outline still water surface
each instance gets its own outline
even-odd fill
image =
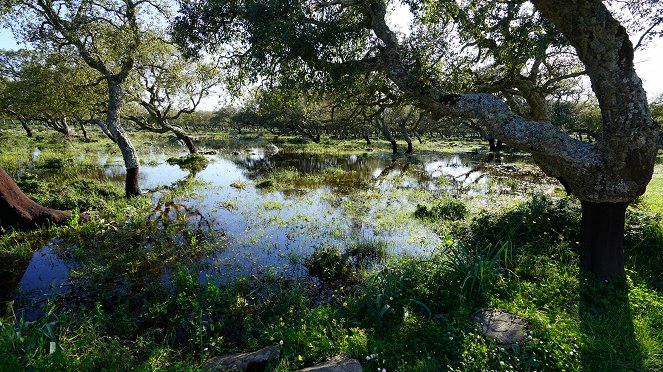
[[[307,275],[301,261],[324,243],[341,245],[351,239],[385,240],[394,254],[407,253],[425,255],[439,244],[440,238],[428,227],[413,218],[400,218],[397,223],[388,223],[397,213],[411,214],[417,202],[417,190],[425,190],[430,193],[445,192],[456,194],[479,195],[504,188],[505,175],[495,175],[494,159],[485,154],[451,154],[435,153],[396,158],[363,154],[338,156],[281,152],[270,153],[262,149],[251,149],[237,155],[223,154],[208,156],[211,164],[195,174],[165,162],[166,155],[155,152],[146,166],[141,167],[141,186],[154,192],[152,197],[156,213],[175,215],[183,212],[209,223],[210,228],[219,234],[219,249],[199,262],[200,280],[227,280],[240,276],[269,272],[289,276]],[[15,296],[17,305],[30,309],[56,294],[66,292],[72,283],[68,272],[77,265],[70,260],[58,256],[56,246],[67,243],[53,238],[48,244],[35,252],[20,281]],[[196,184],[194,196],[175,200],[167,206],[161,201],[161,189],[188,177],[202,182]],[[288,188],[257,189],[254,185],[283,169],[296,176],[288,180]],[[125,172],[118,159],[105,158],[98,161],[108,176],[121,178]],[[504,157],[496,161],[506,163],[524,159]],[[167,269],[162,280],[167,283],[169,275]],[[518,167],[510,169],[517,176]],[[367,203],[367,195],[373,196]]]

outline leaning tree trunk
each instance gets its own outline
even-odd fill
[[[13,228],[21,230],[25,230],[34,228],[38,226],[50,223],[57,224],[66,222],[71,216],[70,212],[43,207],[27,197],[18,186],[4,170],[0,167],[0,227],[4,229]]]
[[[33,137],[33,133],[31,129],[28,124],[28,121],[23,115],[19,114],[13,110],[8,108],[7,112],[16,117],[16,118],[20,123],[23,129],[25,130],[27,137]]]
[[[125,131],[120,123],[120,110],[122,99],[122,89],[120,83],[112,79],[108,79],[109,91],[109,97],[106,126],[112,137],[118,145],[123,156],[126,169],[125,192],[127,197],[137,196],[141,194],[138,181],[139,175],[139,160],[135,149]]]
[[[166,128],[175,134],[178,139],[183,141],[190,153],[190,154],[194,154],[198,152],[197,148],[194,143],[190,136],[189,136],[185,130],[177,126],[172,125],[165,120],[161,123],[163,127]]]
[[[407,154],[411,154],[413,151],[413,146],[412,141],[407,131],[407,129],[405,126],[401,126],[401,131],[402,135],[405,140],[407,144],[407,149],[405,153]]]
[[[33,137],[33,133],[31,129],[28,125],[26,120],[23,120],[19,119],[19,121],[21,124],[26,133],[27,137]]]
[[[388,126],[382,118],[378,119],[378,120],[380,124],[380,129],[385,137],[390,143],[392,148],[392,153],[394,154],[398,154],[398,146],[396,141],[391,132],[391,131]]]
[[[106,137],[108,138],[115,143],[117,142],[110,131],[108,129],[105,123],[101,120],[94,120],[94,124],[95,122],[99,127],[104,135],[108,136]]]
[[[197,153],[197,149],[191,138],[187,135],[184,136],[180,138],[185,144],[191,155]]]
[[[83,136],[86,141],[88,141],[90,140],[87,133],[85,126],[83,122],[80,122],[80,128],[82,132]]]

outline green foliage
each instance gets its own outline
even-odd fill
[[[310,256],[306,259],[304,265],[308,270],[310,275],[315,276],[324,281],[329,281],[347,278],[349,278],[352,272],[352,262],[349,256],[343,254],[339,248],[335,246],[328,245],[318,249]]]
[[[316,249],[313,254],[306,258],[303,265],[308,269],[310,275],[318,277],[322,282],[331,282],[340,280],[352,282],[357,279],[357,273],[362,270],[366,269],[384,260],[388,254],[388,250],[387,246],[383,241],[363,239],[352,240],[343,252],[338,246],[328,245]]]
[[[353,306],[363,324],[379,327],[400,325],[409,315],[411,310],[418,310],[430,318],[432,314],[428,306],[417,299],[407,297],[412,293],[409,272],[406,268],[398,267],[385,267],[367,278],[362,285],[358,286],[360,295]]]
[[[415,217],[423,219],[456,221],[464,219],[468,212],[467,208],[463,202],[453,197],[444,197],[444,198],[436,200],[429,206],[427,205],[417,204],[414,214]]]
[[[510,244],[501,244],[489,245],[482,249],[472,249],[459,242],[456,246],[450,249],[446,253],[447,258],[443,264],[445,273],[452,282],[459,283],[460,287],[459,293],[461,300],[480,301],[495,284],[496,282],[505,280],[502,277],[500,263],[507,261],[510,251]]]
[[[192,173],[197,173],[205,169],[209,163],[209,160],[203,155],[195,153],[197,154],[190,154],[184,157],[177,158],[173,157],[169,158],[165,161],[169,164],[174,165],[178,165],[181,169],[190,171]]]
[[[556,246],[555,242],[565,242],[575,244],[579,239],[580,206],[569,199],[553,200],[542,195],[534,195],[529,201],[519,204],[512,209],[496,215],[484,212],[475,217],[460,234],[469,238],[466,242],[474,246],[485,246],[501,242],[510,242],[515,250],[525,246],[539,247],[544,250]]]

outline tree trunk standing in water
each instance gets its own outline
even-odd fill
[[[71,216],[70,212],[43,207],[27,197],[18,186],[4,170],[0,167],[0,228],[6,229],[13,228],[23,230],[34,228],[40,225],[51,223],[58,224],[66,222]]]
[[[413,146],[412,141],[408,133],[407,128],[405,124],[405,122],[401,122],[400,128],[401,132],[401,133],[407,144],[407,149],[405,153],[410,155],[413,151]]]
[[[398,154],[398,146],[396,141],[392,134],[390,129],[388,125],[383,118],[377,118],[376,120],[381,131],[385,137],[391,145],[393,154]]]
[[[561,1],[533,0],[535,7],[565,35],[585,66],[602,113],[602,139],[595,144],[578,141],[546,121],[532,121],[517,115],[498,97],[486,93],[448,94],[420,84],[409,73],[402,63],[398,39],[385,23],[386,5],[381,1],[372,2],[365,7],[371,19],[371,28],[384,44],[382,58],[385,73],[401,90],[417,101],[418,106],[443,116],[457,116],[478,119],[493,137],[499,138],[508,145],[530,152],[536,162],[546,174],[562,180],[583,204],[581,266],[602,278],[622,277],[624,273],[623,260],[623,229],[625,206],[644,192],[651,178],[658,147],[659,129],[651,117],[645,93],[633,65],[633,47],[624,28],[615,20],[600,0],[565,0]],[[601,226],[621,226],[609,231]],[[618,233],[622,238],[614,239]]]
[[[115,140],[122,153],[126,169],[125,192],[127,197],[137,196],[141,194],[138,181],[139,175],[139,160],[135,149],[125,131],[120,124],[120,109],[122,101],[122,88],[120,79],[113,77],[107,78],[109,89],[109,96],[106,125],[107,129]]]
[[[163,127],[169,130],[175,134],[178,139],[182,140],[185,144],[190,153],[193,154],[197,153],[197,148],[191,138],[184,130],[177,126],[171,125],[167,122],[163,123]]]

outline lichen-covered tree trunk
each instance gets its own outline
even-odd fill
[[[106,124],[104,121],[100,120],[94,120],[94,123],[98,125],[101,130],[103,134],[107,136],[107,138],[108,138],[115,143],[116,143],[116,141],[111,132],[107,129]]]
[[[491,94],[447,94],[420,82],[409,74],[403,63],[397,37],[386,24],[386,4],[382,1],[375,1],[366,6],[372,20],[372,29],[384,44],[382,57],[385,73],[400,89],[416,101],[417,105],[437,115],[478,119],[493,138],[498,138],[506,144],[529,152],[545,173],[560,180],[576,196],[584,203],[583,214],[581,256],[590,258],[582,262],[593,262],[583,266],[603,278],[623,276],[622,239],[611,239],[607,230],[591,228],[601,224],[616,226],[624,223],[622,207],[644,193],[652,174],[658,147],[659,129],[651,117],[645,93],[633,65],[633,47],[624,28],[610,13],[601,0],[532,0],[533,5],[564,34],[576,51],[589,76],[602,113],[602,131],[599,142],[592,144],[578,140],[546,121],[529,120],[514,113],[503,100]],[[610,212],[601,217],[601,223],[594,222],[599,214],[595,213],[596,208],[604,208]],[[623,236],[623,225],[617,232]]]
[[[32,229],[38,226],[50,223],[57,224],[66,222],[70,217],[70,212],[52,209],[40,205],[29,198],[24,194],[10,176],[0,167],[0,227],[4,229],[12,228],[22,230]]]
[[[117,144],[122,154],[126,169],[125,192],[127,197],[137,196],[141,194],[138,181],[139,177],[139,162],[137,154],[128,136],[120,123],[120,110],[122,99],[122,88],[120,82],[115,79],[108,78],[109,92],[109,96],[106,127]]]

